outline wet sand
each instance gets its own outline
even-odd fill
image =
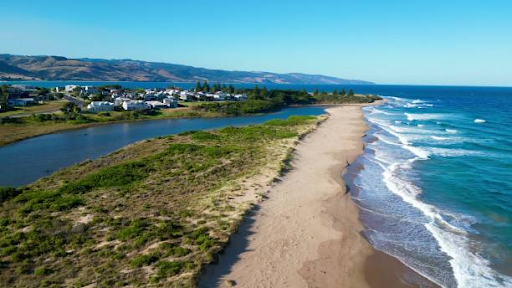
[[[394,258],[375,250],[361,235],[363,227],[359,220],[359,211],[357,205],[352,201],[342,177],[347,167],[361,154],[363,149],[362,138],[367,128],[360,105],[350,106],[338,106],[327,109],[330,116],[322,125],[298,144],[294,156],[293,169],[284,176],[281,182],[272,187],[266,195],[266,200],[260,203],[246,218],[217,263],[206,268],[199,282],[199,287],[403,287],[436,287]]]

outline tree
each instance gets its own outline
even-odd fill
[[[204,81],[202,89],[204,93],[210,92],[210,87],[208,83],[209,82]]]
[[[65,114],[68,119],[74,119],[81,113],[81,109],[75,103],[71,102],[67,102],[60,110]]]
[[[93,101],[102,101],[103,99],[103,94],[100,92],[98,92],[94,94],[91,99]]]
[[[265,85],[262,90],[260,92],[259,97],[262,98],[266,98],[268,95],[268,91]]]
[[[347,92],[347,96],[354,96],[354,93],[352,89],[349,89],[348,94]]]
[[[253,99],[260,99],[260,89],[258,85],[255,85],[254,90],[253,88],[252,95]]]
[[[234,92],[235,94],[235,88],[231,83],[228,88],[229,88],[229,93],[233,94]]]
[[[316,97],[319,93],[319,90],[317,89],[315,89],[314,94]]]
[[[195,92],[199,92],[202,91],[202,87],[200,82],[198,80],[196,84]]]
[[[0,110],[4,110],[3,111],[7,110],[8,95],[7,90],[7,85],[2,85],[0,91]]]
[[[340,95],[345,96],[346,94],[346,93],[345,89],[342,89],[340,93]]]
[[[339,94],[337,90],[335,90],[331,93],[333,93],[333,95],[338,95]]]
[[[38,96],[42,96],[46,95],[50,93],[50,90],[48,88],[42,87],[40,88],[39,88],[37,92]]]

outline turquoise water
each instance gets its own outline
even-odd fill
[[[370,130],[365,140],[366,144],[365,152],[351,170],[349,176],[352,180],[353,196],[362,209],[361,217],[366,227],[365,235],[376,248],[395,256],[417,271],[445,287],[512,287],[512,139],[512,88],[417,88],[406,87],[400,90],[401,97],[387,97],[388,103],[377,107],[368,107],[364,109]]]

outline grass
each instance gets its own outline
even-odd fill
[[[141,287],[150,285],[170,287],[194,287],[198,276],[203,267],[214,260],[217,253],[222,250],[244,215],[264,188],[257,189],[279,175],[283,165],[291,159],[290,149],[300,137],[317,126],[318,118],[300,116],[259,125],[236,128],[232,127],[206,132],[189,132],[169,137],[161,137],[140,142],[129,146],[97,160],[81,163],[44,178],[22,189],[4,188],[0,190],[1,205],[0,214],[0,287],[84,286],[95,283],[98,287],[124,286],[129,285]]]
[[[50,101],[40,105],[38,104],[31,106],[24,107],[20,107],[15,110],[0,113],[0,117],[5,117],[12,116],[18,114],[26,114],[50,112],[54,110],[60,109],[67,101],[68,100],[57,100],[55,101]]]

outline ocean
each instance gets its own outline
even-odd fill
[[[366,149],[346,177],[352,181],[353,197],[361,208],[361,219],[365,225],[364,235],[376,248],[394,256],[415,270],[444,287],[512,287],[512,139],[512,88],[432,87],[410,87],[404,86],[399,93],[386,94],[387,103],[380,106],[363,108],[370,129],[364,139]]]
[[[361,208],[360,216],[365,228],[364,235],[376,249],[394,256],[421,274],[444,287],[512,287],[512,139],[512,88],[492,87],[416,86],[392,85],[287,85],[267,84],[268,89],[299,89],[328,91],[353,88],[356,93],[369,93],[383,95],[388,100],[384,105],[363,108],[370,129],[364,139],[365,151],[351,167],[345,177],[355,201]],[[174,85],[186,88],[193,87],[193,83],[155,83],[121,82],[123,86],[148,88]],[[63,82],[32,82],[27,84],[50,86],[62,86],[69,83],[82,84],[75,81]],[[242,84],[237,87],[253,87],[255,84]],[[87,82],[83,84],[94,85],[108,84]]]

